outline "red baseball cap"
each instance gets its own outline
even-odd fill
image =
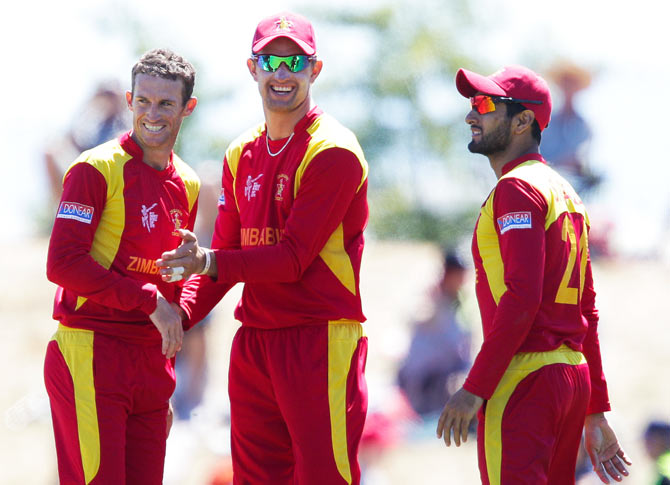
[[[282,12],[266,18],[260,21],[255,32],[252,44],[252,53],[256,54],[268,44],[275,39],[282,37],[287,38],[295,42],[302,50],[306,54],[310,56],[316,54],[316,47],[314,31],[311,23],[304,17],[300,15],[288,12]]]
[[[525,67],[517,65],[510,65],[487,77],[464,69],[459,69],[456,76],[456,85],[459,93],[468,98],[480,93],[495,96],[508,97],[516,99],[542,102],[541,104],[525,103],[519,103],[533,112],[542,131],[549,123],[551,114],[552,102],[549,87],[546,81],[533,71]]]

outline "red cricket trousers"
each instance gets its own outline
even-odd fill
[[[367,389],[364,374],[367,352],[367,341],[359,322],[337,321],[326,324],[266,330],[243,326],[238,331],[232,344],[229,377],[229,391],[231,406],[231,444],[234,485],[351,485],[360,483],[360,471],[357,456],[367,409]]]
[[[166,442],[166,421],[169,399],[175,388],[174,362],[161,354],[161,343],[137,343],[87,330],[76,329],[60,326],[48,345],[45,362],[45,383],[50,400],[61,484],[126,484],[149,485],[162,483]]]
[[[563,346],[556,350],[548,352],[519,353],[515,356],[491,398],[480,411],[477,437],[480,474],[483,485],[574,485],[576,460],[583,429],[587,406],[590,396],[590,384],[588,367],[582,354]]]

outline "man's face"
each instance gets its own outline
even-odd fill
[[[502,103],[497,103],[495,111],[481,115],[474,107],[465,118],[466,123],[470,125],[472,134],[472,138],[468,146],[469,151],[473,153],[478,153],[486,156],[504,151],[508,146],[511,140],[511,120],[507,115],[507,106]]]
[[[284,62],[275,72],[264,71],[256,60],[248,59],[249,70],[258,84],[259,91],[263,100],[264,106],[267,110],[277,112],[291,112],[305,105],[309,105],[310,87],[320,72],[322,65],[321,61],[315,60],[310,62],[308,66],[299,72],[291,72]],[[259,54],[280,56],[305,55],[298,45],[288,38],[277,38],[262,49]]]
[[[133,113],[133,137],[145,152],[149,150],[170,151],[173,147],[184,117],[190,115],[194,108],[196,101],[192,98],[184,105],[182,101],[183,85],[181,80],[171,80],[145,74],[137,74],[132,93],[127,91],[126,96],[129,108]]]

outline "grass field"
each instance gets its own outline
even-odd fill
[[[624,447],[635,462],[628,483],[634,485],[650,484],[650,466],[642,447],[641,432],[650,417],[670,419],[670,387],[667,382],[670,365],[670,319],[666,310],[670,285],[670,267],[657,261],[613,261],[596,263],[594,269],[601,319],[600,332],[604,363],[614,410],[610,417]],[[51,316],[54,286],[44,279],[47,240],[33,240],[20,244],[2,245],[4,273],[0,282],[0,308],[4,321],[0,327],[0,354],[3,358],[2,379],[6,387],[0,398],[3,420],[0,424],[0,483],[10,485],[55,484],[55,454],[47,404],[43,388],[42,369],[45,346],[56,328]],[[368,321],[365,325],[370,341],[367,373],[372,405],[382,405],[393,380],[396,367],[408,344],[409,322],[425,306],[427,289],[434,283],[439,271],[439,253],[432,245],[420,244],[369,242],[364,257],[361,286]],[[447,449],[432,435],[433,427],[413,429],[410,439],[401,440],[378,458],[379,477],[375,484],[402,485],[411,484],[478,484],[474,441],[470,440],[464,447]],[[212,466],[227,447],[226,427],[208,423],[205,412],[190,429],[178,424],[171,435],[166,466],[166,483],[204,484]],[[215,310],[214,318],[208,330],[210,383],[206,396],[214,420],[222,415],[214,408],[219,402],[224,409],[228,353],[232,336],[237,326],[231,315],[240,291],[237,286]]]

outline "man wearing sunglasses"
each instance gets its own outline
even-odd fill
[[[610,477],[619,482],[628,472],[624,464],[631,465],[604,415],[610,408],[606,382],[603,374],[597,331],[598,318],[588,248],[589,219],[583,204],[571,186],[546,164],[539,152],[541,133],[550,121],[551,97],[546,81],[523,66],[509,66],[487,77],[462,69],[456,75],[457,90],[470,99],[472,108],[465,119],[472,131],[469,151],[486,155],[499,181],[483,205],[475,229],[472,247],[477,277],[476,288],[483,325],[484,342],[462,388],[449,399],[438,421],[437,434],[450,446],[452,433],[456,446],[467,440],[468,426],[476,413],[479,419],[477,436],[480,474],[484,484],[574,484],[576,460],[583,428],[586,447],[599,478],[607,484]]]
[[[234,314],[242,323],[232,345],[229,376],[231,411],[231,443],[235,484],[356,484],[361,482],[357,454],[367,407],[367,392],[364,373],[368,345],[360,324],[365,320],[361,306],[359,279],[364,229],[368,220],[367,191],[367,163],[354,134],[319,109],[311,99],[311,86],[321,71],[323,62],[317,59],[313,28],[308,20],[298,14],[282,13],[262,20],[255,31],[248,68],[259,89],[266,121],[240,136],[226,151],[218,216],[211,249],[200,247],[192,233],[183,232],[183,246],[163,255],[158,264],[165,280],[178,280],[199,272],[185,284],[181,303],[190,326],[204,317],[236,282],[245,282],[242,298]]]

